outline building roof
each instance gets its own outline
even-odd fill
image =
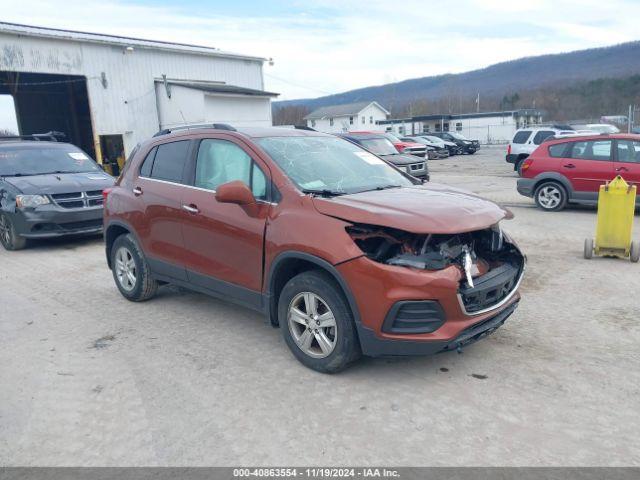
[[[533,109],[521,109],[517,110],[500,111],[490,112],[479,112],[459,114],[438,114],[414,116],[414,117],[402,119],[391,119],[378,122],[380,124],[391,124],[396,123],[418,121],[441,120],[467,119],[474,118],[499,117],[522,116],[541,115],[545,112],[541,110]]]
[[[166,83],[170,85],[175,85],[198,90],[210,93],[235,94],[244,95],[274,97],[280,95],[277,93],[270,92],[231,85],[221,82],[184,81],[167,79]],[[165,79],[155,79],[155,83],[164,83]]]
[[[387,114],[391,113],[388,111],[377,102],[373,101],[366,101],[364,102],[360,102],[322,107],[315,110],[303,118],[306,120],[319,119],[333,117],[356,115],[371,104],[374,104],[381,109]]]
[[[135,47],[160,50],[176,51],[197,54],[257,61],[264,62],[265,58],[245,55],[223,51],[217,48],[190,44],[136,38],[78,31],[3,22],[0,22],[0,33],[4,33],[36,37],[53,38],[75,41],[127,47]]]

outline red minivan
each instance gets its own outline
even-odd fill
[[[640,135],[624,134],[596,134],[586,136],[572,137],[550,140],[542,144],[527,158],[522,166],[522,178],[518,179],[517,188],[519,193],[529,197],[533,197],[538,207],[544,210],[553,211],[561,210],[569,203],[587,204],[596,205],[598,197],[599,187],[619,175],[631,184],[640,184]]]

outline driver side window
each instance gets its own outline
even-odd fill
[[[256,199],[265,200],[267,195],[267,181],[264,174],[247,153],[235,144],[227,140],[209,139],[203,139],[200,144],[196,161],[196,168],[194,185],[199,188],[211,190],[216,190],[220,185],[237,180],[241,181],[251,188],[253,194]]]

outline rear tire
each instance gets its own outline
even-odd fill
[[[637,263],[640,259],[640,242],[636,241],[632,241],[631,243],[630,250],[630,261],[634,263]]]
[[[0,212],[0,242],[6,250],[11,251],[20,250],[26,247],[27,241],[24,237],[19,236],[16,232],[15,227],[10,217],[5,212]]]
[[[300,274],[292,278],[283,288],[278,301],[278,320],[285,342],[295,357],[305,366],[322,373],[335,373],[344,369],[352,362],[359,358],[361,354],[352,313],[342,291],[329,274],[319,270],[312,270]]]
[[[537,206],[543,210],[548,211],[560,211],[566,207],[568,196],[566,189],[559,183],[551,181],[541,183],[538,187],[537,185],[534,195],[534,199]]]
[[[111,249],[111,266],[114,280],[121,294],[130,301],[139,302],[148,300],[156,294],[158,286],[158,282],[152,277],[148,264],[142,252],[131,234],[125,234],[116,238]]]

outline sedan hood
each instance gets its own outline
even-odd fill
[[[19,177],[5,177],[4,181],[13,185],[24,194],[48,194],[69,193],[85,191],[100,190],[110,187],[114,185],[115,179],[103,172],[97,171],[95,172],[38,175]]]
[[[381,155],[379,156],[389,162],[395,165],[407,165],[423,162],[426,160],[422,157],[418,157],[413,155],[407,154],[403,154],[397,153],[399,154]]]
[[[511,213],[494,203],[464,191],[443,185],[430,184],[426,186],[407,187],[365,192],[329,198],[314,197],[313,202],[320,213],[354,223],[384,226],[418,234],[449,234],[469,232],[490,227],[506,217],[511,219]]]

